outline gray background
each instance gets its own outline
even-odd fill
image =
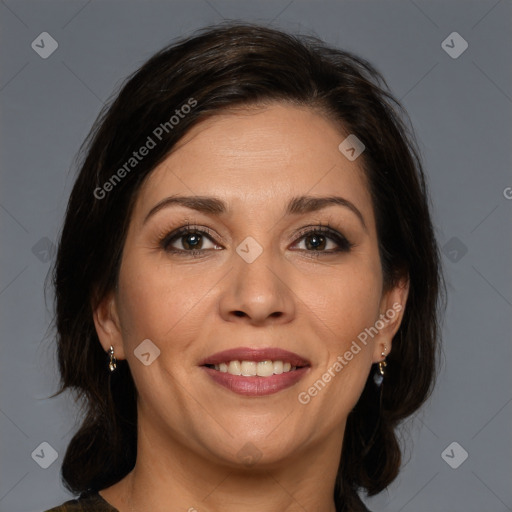
[[[258,21],[295,32],[308,32],[369,59],[384,73],[395,95],[403,101],[417,132],[431,186],[436,228],[442,247],[450,298],[444,326],[444,353],[438,384],[430,403],[404,426],[404,440],[407,444],[404,470],[388,491],[367,502],[374,511],[458,511],[498,512],[512,510],[512,346],[510,342],[512,297],[511,246],[512,187],[511,142],[512,81],[511,76],[511,1],[304,1],[300,0],[256,1],[195,0],[186,2],[36,1],[0,1],[1,44],[0,83],[1,116],[0,237],[0,324],[2,340],[0,362],[0,512],[39,512],[70,498],[59,481],[60,462],[76,424],[74,407],[69,397],[47,398],[57,387],[54,347],[47,328],[52,315],[43,297],[43,286],[73,180],[73,158],[97,114],[122,79],[173,38],[225,18]],[[45,30],[59,43],[57,51],[44,60],[30,45]],[[454,60],[440,45],[455,30],[469,43],[467,50]],[[38,465],[50,462],[50,450],[40,443],[47,441],[59,456],[46,470]],[[462,448],[469,456],[456,470],[447,465],[461,462]],[[461,447],[443,452],[454,441]],[[448,42],[457,51],[461,44]]]

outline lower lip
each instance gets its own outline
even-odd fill
[[[217,383],[238,394],[248,396],[264,396],[276,393],[292,386],[298,382],[308,371],[310,367],[304,367],[291,371],[266,377],[253,376],[248,377],[233,375],[225,372],[221,372],[212,368],[202,366],[208,375]]]

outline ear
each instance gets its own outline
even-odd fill
[[[379,329],[378,335],[375,340],[373,359],[373,363],[383,361],[390,352],[392,348],[392,341],[401,324],[405,310],[409,289],[409,277],[405,276],[394,286],[385,292],[383,294],[380,305],[380,315],[375,324]]]
[[[115,296],[115,292],[111,292],[100,301],[96,307],[93,306],[93,318],[97,334],[104,351],[108,352],[110,346],[114,346],[114,351],[116,359],[125,359],[124,348]]]

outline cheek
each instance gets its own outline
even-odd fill
[[[314,279],[305,279],[303,283],[301,297],[317,318],[324,326],[327,332],[331,334],[328,338],[330,345],[329,349],[339,351],[344,349],[345,345],[355,339],[366,328],[373,324],[378,317],[382,288],[382,278],[379,266],[370,261],[366,263],[349,265],[327,276],[318,276]]]
[[[124,341],[132,347],[148,337],[158,346],[163,347],[163,341],[173,337],[177,343],[182,339],[183,329],[193,329],[193,324],[187,321],[188,316],[208,290],[207,281],[188,272],[186,277],[178,270],[171,271],[168,265],[151,265],[147,262],[138,264],[135,260],[127,259],[123,264],[120,275],[120,304],[119,313]]]
[[[353,408],[363,390],[372,362],[374,338],[364,330],[374,325],[379,316],[382,280],[379,262],[359,260],[341,271],[334,272],[327,278],[303,281],[304,285],[301,296],[305,298],[304,302],[313,314],[308,315],[315,324],[315,330],[318,335],[318,367],[305,388],[301,389],[307,396],[302,395],[304,399],[321,396],[316,403],[316,407],[326,407],[344,417]]]

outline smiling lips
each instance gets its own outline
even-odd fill
[[[300,380],[309,370],[310,362],[294,353],[277,348],[255,349],[242,347],[219,352],[201,361],[200,365],[214,381],[236,393],[248,396],[262,396],[274,393],[291,386]]]

